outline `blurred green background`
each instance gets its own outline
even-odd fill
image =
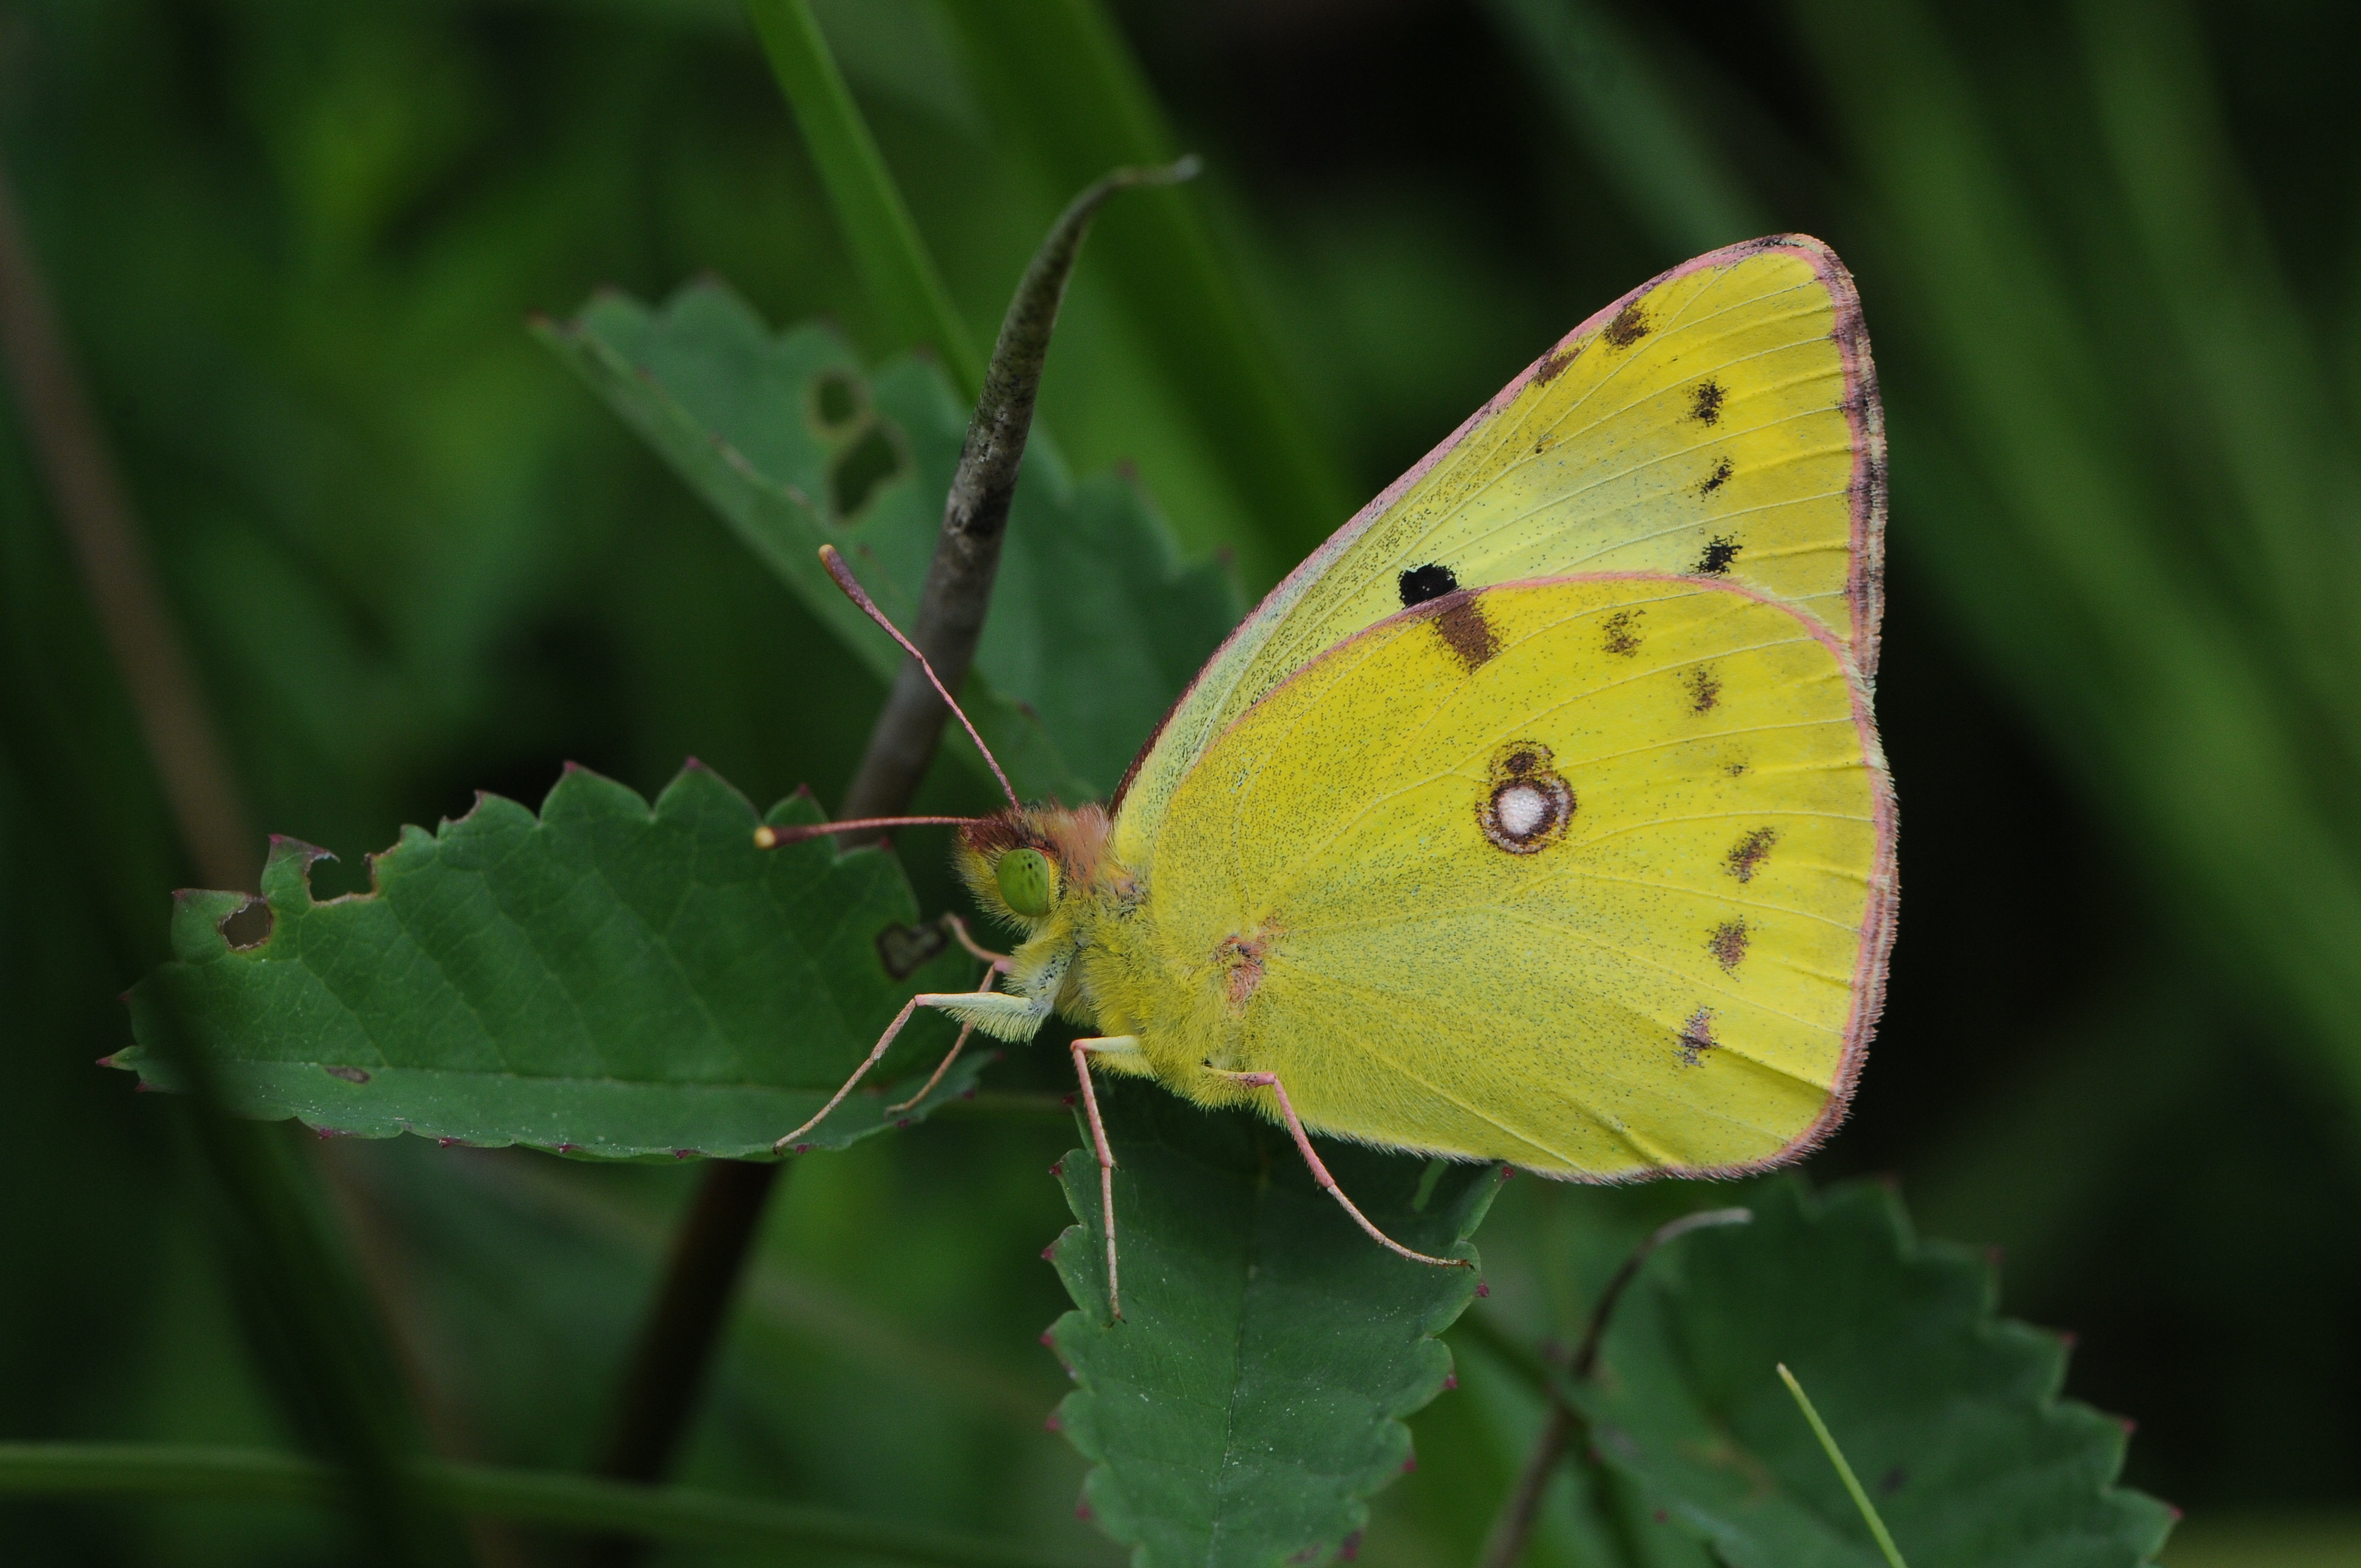
[[[1192,194],[1285,422],[1204,380],[1113,211],[1085,258],[1049,365],[1042,416],[1081,471],[1135,464],[1191,554],[1224,552],[1251,595],[1598,303],[1696,251],[1778,228],[1818,233],[1855,268],[1884,382],[1894,450],[1891,597],[1879,700],[1903,806],[1905,903],[1887,1014],[1852,1121],[1812,1173],[1892,1172],[1927,1232],[2005,1248],[2005,1310],[2081,1335],[2069,1392],[2138,1420],[2127,1479],[2191,1510],[2169,1563],[2310,1563],[2361,1558],[2361,16],[2323,0],[1642,6],[1556,0],[1201,0],[1115,7],[1115,37],[1209,176]],[[0,5],[0,157],[258,824],[335,849],[323,893],[366,885],[364,853],[490,789],[534,803],[570,758],[653,794],[692,751],[755,797],[842,789],[882,692],[522,325],[610,284],[651,299],[710,270],[779,323],[825,315],[887,351],[748,26],[724,0],[19,0]],[[285,1441],[173,1113],[90,1063],[128,1041],[117,992],[164,955],[166,892],[192,880],[17,406],[6,405],[0,499],[0,1436]],[[1065,1219],[1046,1167],[1071,1140],[1064,1124],[974,1117],[809,1163],[783,1188],[685,1478],[1089,1550],[1070,1511],[1082,1463],[1038,1424],[1063,1382],[1035,1338],[1063,1300],[1038,1250]],[[439,1443],[508,1464],[581,1465],[690,1175],[401,1143],[306,1148],[385,1299]],[[1082,3],[845,0],[818,11],[965,316],[986,341],[1033,241],[1101,155],[1102,108],[1047,45],[1102,14]],[[0,1552],[25,1563],[298,1563],[334,1557],[335,1526],[290,1509],[8,1505]],[[1369,1552],[1389,1564],[1467,1562],[1518,1453],[1476,1390],[1420,1418],[1427,1469],[1387,1496]],[[1534,1184],[1516,1184],[1484,1244],[1510,1272]],[[904,843],[923,899],[950,899],[934,842]],[[486,1561],[530,1562],[529,1541],[489,1539]]]

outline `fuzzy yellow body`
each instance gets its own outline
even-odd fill
[[[1102,1069],[1148,1076],[1197,1102],[1276,1108],[1269,1089],[1228,1075],[1274,1074],[1312,1131],[1587,1180],[1752,1169],[1806,1147],[1840,1115],[1878,1007],[1894,906],[1894,806],[1869,707],[1883,517],[1883,436],[1850,280],[1817,242],[1788,239],[1734,248],[1676,270],[1580,328],[1276,590],[1207,666],[1139,761],[1115,808],[1016,810],[963,830],[961,868],[983,905],[1027,932],[1004,995],[929,1001],[1004,1038],[1028,1038],[1053,1009],[1100,1033]]]

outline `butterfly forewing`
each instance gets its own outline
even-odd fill
[[[1385,1145],[1509,1160],[1553,1174],[1592,1178],[1749,1168],[1805,1144],[1840,1110],[1877,1004],[1892,905],[1892,809],[1861,683],[1825,627],[1752,593],[1708,581],[1623,576],[1528,583],[1451,595],[1379,623],[1310,663],[1222,733],[1173,795],[1153,857],[1148,908],[1166,970],[1201,992],[1171,1015],[1217,1067],[1278,1072],[1312,1125]]]
[[[1708,576],[1768,594],[1819,622],[1863,672],[1874,669],[1884,496],[1882,416],[1851,280],[1824,245],[1784,236],[1719,251],[1670,272],[1585,323],[1325,544],[1262,604],[1202,674],[1138,766],[1124,802],[1117,841],[1128,854],[1144,855],[1165,801],[1212,739],[1269,690],[1330,647],[1412,604],[1461,589],[1577,573],[1649,571]]]

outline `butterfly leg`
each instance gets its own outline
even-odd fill
[[[1284,1089],[1276,1074],[1265,1072],[1238,1072],[1209,1069],[1246,1087],[1268,1088],[1272,1091],[1293,1140],[1319,1186],[1325,1190],[1364,1232],[1389,1250],[1410,1260],[1435,1266],[1472,1268],[1476,1266],[1468,1260],[1434,1257],[1406,1247],[1391,1239],[1368,1220],[1341,1190],[1318,1156]]]
[[[906,1101],[885,1107],[889,1112],[897,1113],[911,1109],[931,1092],[961,1054],[974,1029],[973,1023],[965,1023],[962,1026],[951,1048],[919,1091]],[[975,989],[979,994],[990,992],[998,975],[1010,961],[975,949],[980,955],[995,959]],[[945,916],[950,920],[956,921],[957,916]],[[959,934],[965,939],[963,928]]]
[[[961,946],[972,955],[989,963],[996,972],[1008,972],[1014,969],[1014,959],[1009,955],[992,951],[978,944],[968,931],[965,922],[957,914],[946,913],[940,919]]]
[[[822,1108],[807,1121],[774,1142],[774,1153],[785,1153],[796,1140],[823,1121],[853,1090],[883,1057],[918,1007],[964,1001],[970,993],[918,993],[906,1002],[864,1060]]]
[[[1115,1053],[1138,1050],[1137,1039],[1128,1036],[1077,1038],[1071,1045],[1071,1053],[1101,1173],[1102,1212],[1112,1318],[1122,1320],[1117,1267],[1117,1255],[1111,1178],[1116,1166],[1104,1133],[1088,1065],[1088,1055],[1094,1051]]]

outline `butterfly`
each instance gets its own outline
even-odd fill
[[[1856,289],[1831,249],[1808,236],[1779,236],[1714,251],[1660,276],[1578,325],[1303,562],[1238,626],[1182,695],[1106,806],[1023,806],[960,823],[955,861],[981,906],[1024,938],[991,963],[978,992],[915,996],[861,1070],[782,1150],[832,1111],[921,1005],[1002,1040],[1029,1040],[1055,1013],[1093,1030],[1071,1047],[1102,1171],[1111,1309],[1120,1317],[1111,1169],[1092,1072],[1144,1076],[1203,1106],[1246,1106],[1286,1124],[1318,1180],[1378,1242],[1426,1264],[1373,1225],[1328,1176],[1308,1133],[1587,1182],[1748,1173],[1799,1157],[1842,1119],[1880,1009],[1895,914],[1894,800],[1872,716],[1887,489],[1882,414]],[[838,582],[893,631],[829,551]]]

